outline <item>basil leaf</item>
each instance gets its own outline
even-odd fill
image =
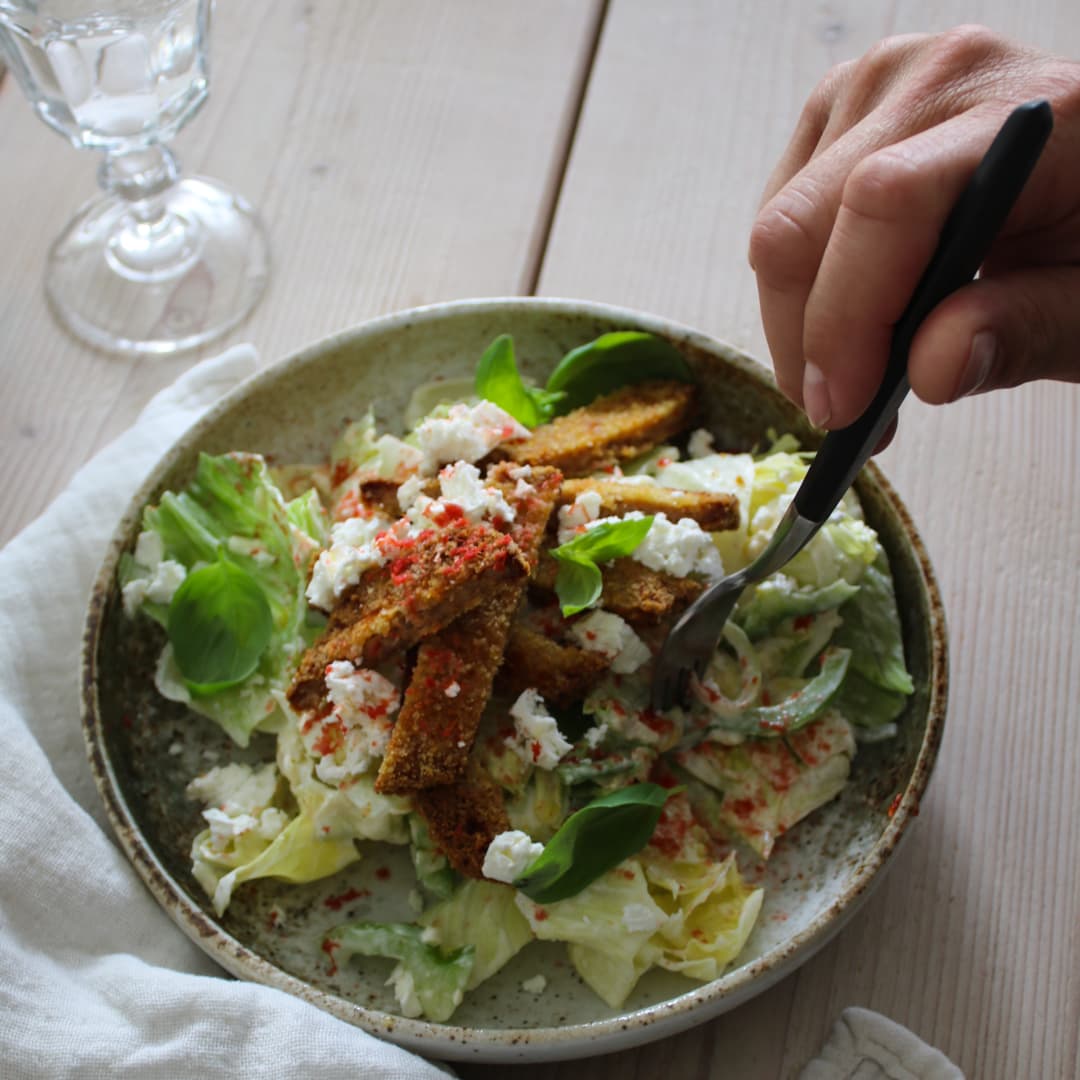
[[[263,652],[269,644],[273,628],[272,613],[262,588],[245,570],[222,558],[218,562],[190,572],[175,593],[168,610],[167,631],[177,665],[189,688],[196,693],[213,693],[242,681],[254,671]]]
[[[481,358],[475,376],[475,392],[481,398],[493,402],[525,426],[533,428],[549,420],[554,414],[555,403],[561,400],[563,394],[529,387],[524,383],[517,368],[512,336],[502,334],[492,342]]]
[[[644,540],[653,523],[654,515],[602,523],[579,534],[566,543],[550,552],[555,558],[587,560],[597,563],[631,555]]]
[[[649,840],[659,820],[667,798],[681,788],[669,789],[650,783],[632,785],[596,799],[569,817],[546,845],[543,851],[514,882],[514,886],[537,903],[552,903],[576,895],[595,880],[643,847]]]
[[[596,398],[630,384],[655,379],[695,382],[690,366],[679,350],[665,340],[640,331],[619,331],[606,334],[567,353],[547,381],[546,390],[566,394],[556,409],[561,414],[587,404]]]
[[[559,562],[555,588],[564,616],[575,614],[595,604],[602,594],[602,578],[597,563],[632,554],[644,539],[655,519],[650,515],[641,518],[602,523],[576,536],[571,540],[550,552]]]
[[[590,560],[558,555],[559,563],[555,586],[563,616],[571,616],[595,604],[602,592],[602,577],[599,568]]]
[[[851,653],[847,648],[831,647],[824,653],[819,673],[808,681],[796,695],[776,705],[751,707],[729,717],[715,718],[710,722],[710,729],[761,737],[775,737],[787,735],[800,730],[819,717],[837,696],[848,670]]]

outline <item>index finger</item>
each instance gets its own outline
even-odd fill
[[[865,410],[882,380],[894,325],[903,312],[936,247],[945,220],[995,134],[1009,107],[974,110],[867,156],[852,172],[845,183],[841,205],[806,304],[803,343],[805,361],[803,395],[810,421],[833,429],[849,425]]]

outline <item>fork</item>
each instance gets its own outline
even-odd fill
[[[651,692],[652,707],[661,712],[688,701],[691,673],[700,679],[715,652],[724,627],[744,589],[781,569],[810,541],[832,513],[892,423],[909,388],[907,364],[910,345],[925,316],[947,296],[972,280],[1034,167],[1054,125],[1050,102],[1038,100],[1019,106],[1007,118],[945,222],[937,248],[893,332],[885,374],[880,387],[866,411],[848,427],[828,433],[766,548],[747,567],[714,583],[686,611],[667,635],[654,669]]]

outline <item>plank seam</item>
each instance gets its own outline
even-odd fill
[[[535,296],[542,273],[545,259],[571,157],[595,65],[608,12],[609,0],[599,0],[592,30],[571,98],[570,116],[562,139],[557,148],[551,177],[538,220],[539,227],[528,255],[522,281],[522,294]]]

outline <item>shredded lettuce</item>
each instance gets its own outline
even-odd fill
[[[263,458],[253,454],[228,454],[215,457],[202,454],[192,483],[182,493],[165,492],[158,505],[144,511],[143,530],[160,538],[163,559],[189,570],[222,558],[246,571],[264,593],[271,612],[274,627],[254,673],[235,685],[210,694],[190,695],[185,699],[192,709],[215,720],[239,746],[246,746],[254,730],[273,730],[281,720],[274,692],[284,690],[295,659],[314,637],[315,629],[307,619],[308,604],[304,592],[309,565],[327,536],[327,521],[317,501],[306,495],[288,504],[271,481]],[[139,564],[135,556],[127,556],[120,568],[121,584],[127,590],[153,570]],[[140,609],[163,626],[167,625],[169,605],[143,602]]]
[[[410,814],[408,818],[410,853],[418,883],[424,891],[439,899],[445,899],[451,895],[457,887],[460,877],[450,865],[445,855],[436,849],[425,821],[419,814]]]
[[[850,725],[835,710],[825,713],[819,720],[784,739],[749,739],[736,746],[723,746],[709,741],[677,753],[674,757],[680,779],[687,774],[712,790],[704,791],[688,783],[688,795],[699,818],[717,838],[737,837],[766,858],[780,836],[808,814],[837,795],[846,782],[856,747]]]
[[[845,623],[836,636],[836,643],[852,650],[852,669],[874,686],[893,694],[909,695],[915,689],[904,658],[902,630],[892,580],[883,552],[863,576],[859,593],[845,605],[841,612]]]
[[[278,734],[277,760],[280,771],[287,779],[294,798],[303,812],[309,816],[317,834],[328,839],[381,841],[398,844],[406,843],[409,838],[408,817],[412,803],[407,797],[381,794],[374,790],[374,777],[368,774],[352,777],[339,787],[328,785],[314,775],[315,762],[308,754],[300,735],[295,714],[288,710],[286,722]]]
[[[473,952],[474,962],[465,989],[473,989],[499,970],[531,940],[533,935],[528,922],[515,904],[515,890],[507,885],[485,880],[468,879],[448,897],[424,913],[420,919],[421,924],[431,930],[442,950],[457,951],[468,947]]]
[[[352,841],[321,837],[310,816],[303,814],[295,818],[266,846],[250,859],[245,852],[233,868],[214,859],[207,849],[208,830],[198,835],[193,843],[192,854],[197,879],[212,897],[215,910],[220,916],[226,910],[237,886],[247,881],[265,877],[272,877],[296,883],[310,882],[333,874],[361,857]]]
[[[474,948],[467,946],[447,954],[424,940],[424,932],[417,924],[356,922],[343,924],[333,929],[327,936],[327,944],[337,962],[342,965],[355,955],[388,957],[399,960],[388,981],[393,987],[399,1005],[404,1015],[414,1017],[422,1015],[436,1022],[447,1021],[462,1000],[474,963]]]
[[[529,783],[517,795],[506,800],[506,809],[511,828],[525,832],[534,840],[545,842],[553,836],[567,815],[569,807],[566,788],[558,765],[555,770],[533,769]]]
[[[641,975],[652,963],[654,954],[640,955],[654,933],[668,917],[652,898],[640,862],[635,859],[628,859],[596,880],[575,896],[549,904],[538,904],[518,892],[516,902],[538,939],[569,942],[569,956],[575,968],[588,985],[611,1007],[619,1008]]]
[[[650,941],[650,946],[658,952],[654,962],[661,967],[704,981],[717,979],[742,950],[757,919],[763,901],[764,889],[748,887],[741,877],[733,853],[719,862],[706,859],[672,860],[655,854],[647,848],[641,860],[653,900],[669,916]]]
[[[779,623],[788,618],[798,618],[837,608],[856,595],[859,587],[841,578],[821,587],[802,587],[784,573],[777,573],[763,581],[747,593],[734,616],[751,640],[757,640],[769,634]]]

